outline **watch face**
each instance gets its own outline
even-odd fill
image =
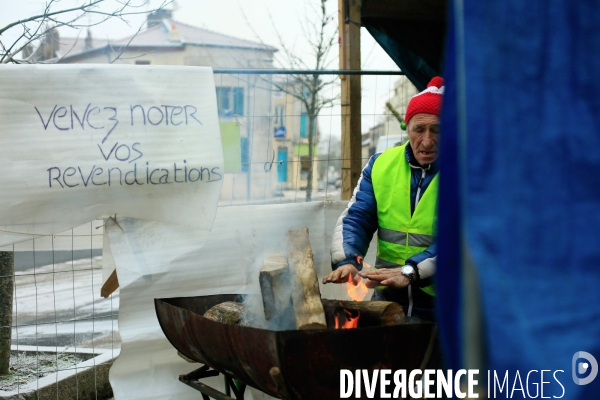
[[[411,266],[403,266],[401,269],[402,274],[413,274],[414,272],[414,268]]]

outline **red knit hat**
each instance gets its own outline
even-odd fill
[[[405,125],[408,125],[409,120],[416,114],[425,113],[441,116],[441,108],[444,89],[444,81],[442,77],[437,76],[432,78],[427,87],[427,89],[412,97],[407,108],[404,120]]]

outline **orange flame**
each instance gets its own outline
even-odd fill
[[[358,323],[360,315],[360,311],[356,317],[352,317],[352,315],[348,310],[342,309],[345,314],[345,322],[342,324],[340,324],[340,319],[338,314],[337,313],[334,317],[335,323],[335,329],[353,329],[358,327]]]
[[[360,278],[355,283],[353,279],[352,274],[349,274],[348,282],[347,287],[347,293],[350,298],[354,301],[362,301],[369,290]]]

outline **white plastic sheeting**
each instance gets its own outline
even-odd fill
[[[122,339],[121,354],[111,369],[110,378],[116,399],[198,399],[199,393],[178,381],[178,375],[190,372],[201,365],[187,363],[176,355],[176,351],[164,336],[159,326],[154,307],[154,298],[197,296],[226,293],[260,294],[258,278],[264,255],[272,252],[285,251],[285,234],[290,229],[304,226],[308,227],[318,276],[322,277],[330,271],[330,253],[331,235],[335,222],[347,203],[337,202],[229,207],[219,208],[212,231],[208,234],[178,226],[166,226],[159,223],[138,221],[117,217],[118,226],[114,221],[107,223],[106,228],[120,284],[121,304],[119,314],[119,328]],[[321,285],[322,297],[345,299],[345,285]],[[212,378],[208,383],[220,387],[223,378]]]
[[[213,77],[211,68],[187,67],[157,67],[98,65],[56,65],[34,66],[8,65],[1,68],[0,85],[3,89],[0,104],[1,135],[0,158],[1,180],[4,194],[0,214],[0,246],[63,231],[98,218],[114,215],[183,225],[197,229],[209,229],[214,217],[223,175],[223,162]]]

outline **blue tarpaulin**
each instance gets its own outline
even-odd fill
[[[575,365],[584,365],[585,359],[573,360],[575,352],[586,351],[600,361],[600,78],[600,2],[592,0],[498,1],[455,0],[450,14],[445,66],[446,92],[442,119],[439,230],[438,305],[442,335],[450,369],[464,367],[470,342],[466,328],[471,322],[469,296],[476,294],[480,297],[483,347],[477,350],[484,360],[486,368],[497,373],[502,381],[508,370],[508,387],[495,398],[507,398],[506,391],[515,389],[511,398],[530,398],[543,386],[543,396],[570,399],[600,399],[600,376],[587,385],[576,385],[572,376]],[[476,285],[463,284],[469,261],[474,268]],[[588,362],[589,369],[574,377],[588,377],[593,365]]]

